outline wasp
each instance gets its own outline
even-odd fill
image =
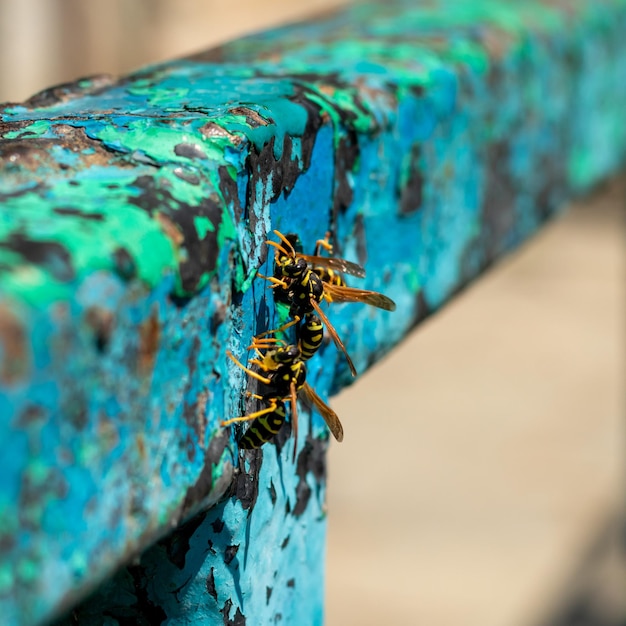
[[[362,302],[386,310],[393,311],[396,307],[395,303],[389,298],[377,292],[347,287],[336,271],[359,277],[365,277],[365,271],[362,266],[343,259],[313,255],[305,255],[297,252],[292,242],[295,236],[286,236],[274,229],[273,231],[282,243],[269,240],[265,243],[276,248],[274,277],[259,276],[271,282],[277,299],[290,302],[290,314],[294,319],[279,329],[281,331],[301,321],[308,313],[315,313],[326,327],[337,347],[344,353],[352,374],[356,377],[356,370],[353,363],[336,331],[321,308],[320,303],[324,300],[328,302]],[[333,250],[326,239],[317,241],[316,252],[322,247]]]
[[[323,283],[343,287],[348,287],[340,272],[326,266],[317,264],[319,265],[313,265],[312,269],[321,279]],[[324,239],[317,240],[313,257],[320,257],[321,247],[331,255],[333,254],[333,246],[329,243],[330,236],[330,232],[327,232]],[[364,277],[366,271],[360,266],[363,271],[363,275],[360,277]]]
[[[297,346],[300,351],[301,360],[309,360],[318,350],[323,340],[324,327],[320,318],[311,312],[305,314],[301,324],[297,328]],[[264,342],[267,347],[282,341],[282,340],[265,336],[281,332],[294,323],[290,322],[277,329],[267,331],[255,337],[255,341],[260,343]],[[249,349],[253,348],[250,345]]]
[[[291,405],[291,414],[294,436],[294,461],[297,447],[298,420],[297,395],[301,391],[320,413],[337,441],[343,441],[343,428],[337,415],[316,393],[306,381],[306,367],[299,348],[294,345],[288,345],[280,339],[255,337],[248,349],[256,351],[258,357],[249,360],[260,372],[253,370],[245,366],[227,350],[227,356],[251,377],[266,385],[265,393],[248,395],[267,403],[266,407],[252,413],[222,422],[222,427],[234,423],[255,420],[239,441],[240,446],[247,449],[260,447],[278,433],[286,419],[284,400],[289,400]]]

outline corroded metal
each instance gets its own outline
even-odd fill
[[[623,163],[626,147],[625,0],[505,3],[482,0],[464,3],[441,0],[423,5],[398,0],[358,5],[324,20],[256,35],[189,58],[147,68],[125,78],[97,77],[50,89],[23,103],[0,108],[0,437],[3,452],[0,479],[0,611],[4,624],[35,624],[69,608],[120,565],[136,560],[73,613],[80,623],[102,623],[103,615],[120,623],[172,624],[321,623],[324,522],[324,454],[328,436],[320,416],[304,419],[296,463],[292,464],[288,429],[260,451],[238,452],[232,432],[219,421],[245,411],[243,374],[224,358],[226,348],[241,356],[252,335],[279,323],[274,302],[256,272],[271,273],[264,241],[273,228],[301,234],[305,250],[331,229],[338,253],[368,268],[361,286],[385,292],[399,304],[394,315],[355,305],[334,306],[330,314],[360,373],[401,340],[409,330],[497,259],[526,239],[574,193],[586,189]],[[322,396],[351,382],[344,360],[330,345],[312,360],[309,379]],[[185,521],[175,532],[137,559],[136,555]]]

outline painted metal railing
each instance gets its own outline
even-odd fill
[[[306,252],[330,230],[337,255],[365,266],[368,276],[353,285],[382,292],[398,303],[393,314],[357,304],[332,305],[327,312],[360,373],[489,266],[533,234],[570,197],[587,189],[623,164],[626,147],[626,4],[623,0],[507,3],[489,1],[416,3],[398,0],[359,4],[325,19],[256,35],[194,57],[150,67],[119,80],[98,76],[55,88],[0,110],[0,224],[0,442],[0,606],[4,624],[40,624],[71,610],[68,623],[318,624],[322,623],[327,429],[322,418],[302,405],[296,461],[288,427],[260,450],[240,451],[235,441],[245,427],[225,428],[220,423],[247,410],[247,376],[226,357],[227,349],[243,361],[251,338],[284,320],[262,275],[272,275],[272,257],[264,242],[274,229],[299,234]],[[328,344],[310,361],[308,381],[323,398],[352,382],[344,357]]]

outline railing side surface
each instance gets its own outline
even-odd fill
[[[565,202],[623,165],[626,146],[626,4],[625,0],[529,1],[524,3],[391,0],[358,4],[322,20],[255,35],[196,56],[147,68],[120,80],[102,76],[47,90],[25,102],[0,107],[0,442],[0,614],[4,625],[39,625],[67,610],[122,565],[132,562],[73,612],[71,623],[167,624],[319,624],[322,620],[326,427],[319,415],[303,412],[295,465],[288,429],[258,452],[238,452],[234,433],[219,422],[244,411],[245,376],[224,357],[227,348],[243,359],[252,335],[280,323],[273,300],[258,272],[271,273],[265,240],[274,228],[300,234],[306,251],[330,229],[338,255],[365,265],[368,278],[352,285],[382,291],[398,303],[394,314],[355,304],[332,306],[329,314],[361,373],[401,340],[409,330],[495,261],[534,233]],[[331,343],[310,362],[309,380],[323,398],[352,381],[344,361]]]

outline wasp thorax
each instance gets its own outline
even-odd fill
[[[290,278],[296,278],[303,275],[307,270],[308,266],[305,260],[301,258],[296,258],[288,257],[281,265],[281,270],[284,275]]]
[[[277,350],[273,357],[276,362],[281,363],[291,363],[295,360],[300,359],[300,351],[298,347],[294,345],[290,345],[278,350]]]

